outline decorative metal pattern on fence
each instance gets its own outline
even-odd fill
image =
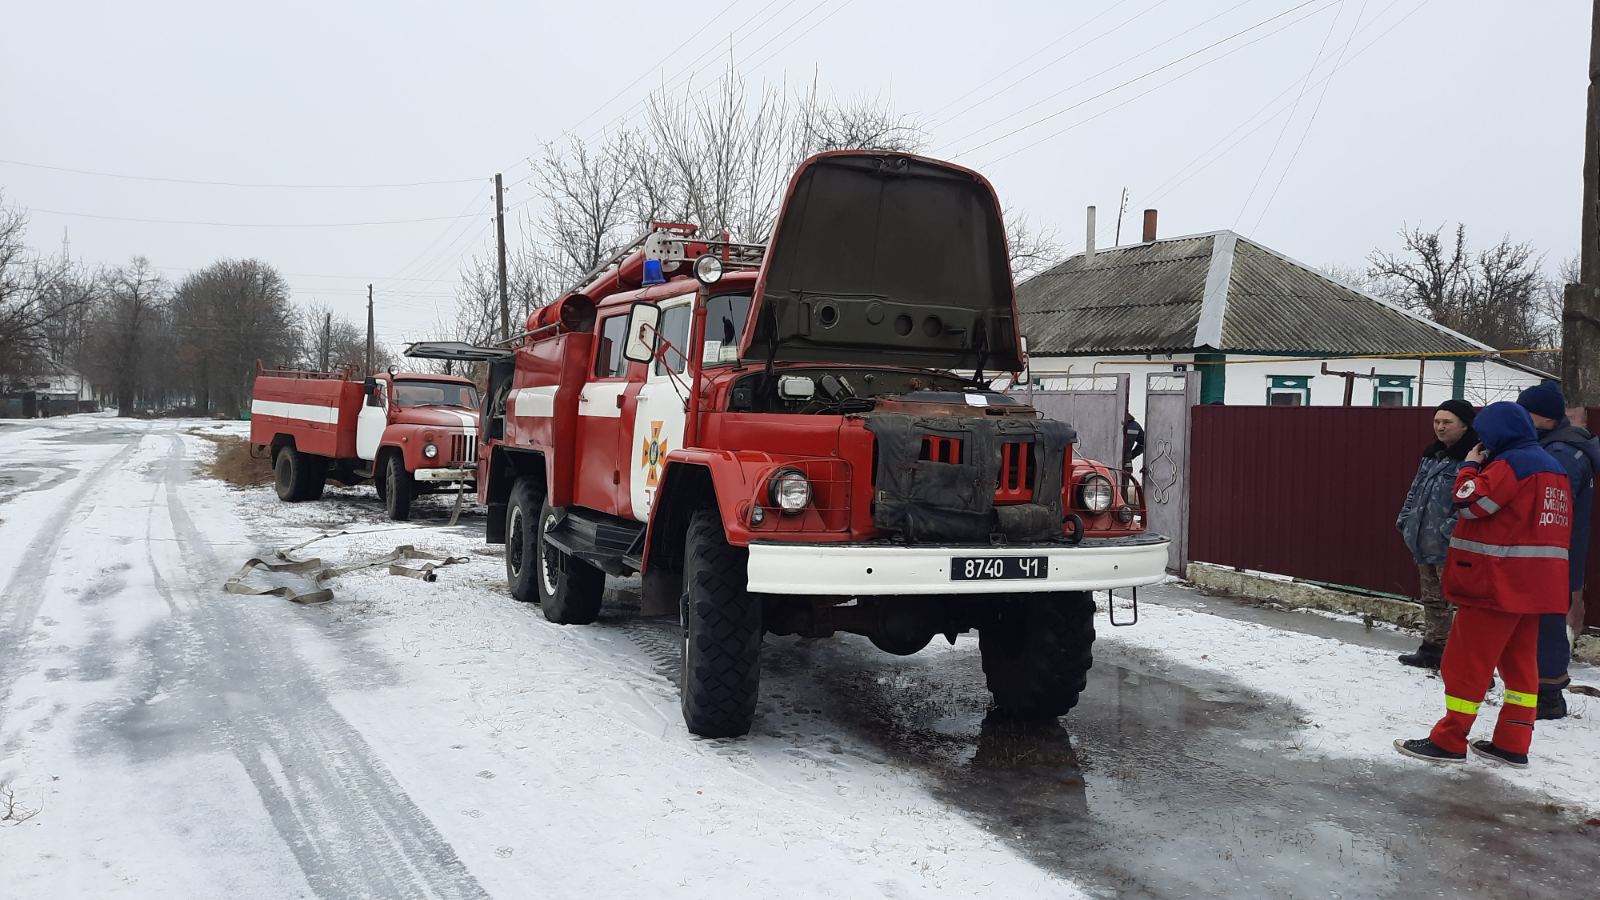
[[[1192,412],[1189,550],[1191,560],[1406,596],[1417,596],[1416,568],[1394,524],[1424,447],[1431,442],[1432,408],[1197,406]],[[1600,625],[1600,530],[1591,533],[1590,570],[1586,594],[1588,625]],[[1590,409],[1590,423],[1600,423],[1600,408]]]

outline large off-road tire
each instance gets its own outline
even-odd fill
[[[411,503],[415,492],[415,483],[412,475],[405,468],[402,454],[396,450],[387,454],[383,474],[385,480],[384,501],[386,511],[390,519],[396,521],[407,521],[410,516]]]
[[[380,468],[375,468],[374,475],[372,481],[377,497],[381,503],[386,503],[386,479],[384,471]]]
[[[1016,718],[1053,718],[1063,715],[1076,706],[1091,667],[1095,609],[1092,597],[1088,592],[1061,592],[1023,595],[997,601],[996,620],[979,628],[980,650],[986,679],[998,710]]]
[[[544,494],[532,478],[520,478],[514,483],[506,508],[506,576],[511,595],[519,602],[531,603],[540,600],[538,584],[541,565],[538,549],[538,517],[544,503]]]
[[[761,603],[747,593],[747,550],[728,545],[719,514],[713,509],[697,510],[691,518],[685,540],[684,591],[681,602],[683,641],[680,687],[682,713],[689,731],[705,737],[732,737],[747,734],[752,725],[759,688],[760,649],[763,633]]]
[[[278,497],[285,502],[296,502],[319,499],[322,493],[326,471],[326,460],[321,457],[301,453],[291,446],[280,448],[274,462],[274,486]]]
[[[539,509],[537,523],[537,576],[539,599],[545,618],[554,624],[575,625],[591,624],[598,618],[605,585],[605,573],[586,562],[572,557],[544,541],[545,533],[558,522],[555,511],[546,500]]]

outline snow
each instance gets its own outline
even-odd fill
[[[1393,739],[1425,737],[1443,711],[1443,681],[1434,673],[1398,665],[1391,651],[1230,619],[1206,612],[1164,606],[1157,603],[1142,604],[1139,626],[1102,633],[1101,640],[1141,651],[1156,669],[1188,666],[1224,673],[1254,691],[1289,701],[1304,711],[1300,732],[1284,735],[1279,747],[1316,756],[1390,760]],[[1600,812],[1600,700],[1568,692],[1569,716],[1563,720],[1537,722],[1528,770],[1489,766],[1495,776],[1581,810],[1586,817]],[[1500,707],[1500,685],[1487,696],[1474,730],[1474,739],[1489,736]],[[1600,670],[1576,663],[1570,671],[1575,683],[1600,687]],[[1221,607],[1226,601],[1210,600],[1210,604]]]
[[[246,423],[148,422],[70,417],[23,429],[0,428],[0,778],[35,817],[0,825],[6,896],[451,896],[1078,897],[1086,893],[995,826],[952,806],[950,792],[897,753],[815,713],[818,692],[766,698],[756,730],[746,740],[702,740],[684,732],[672,672],[677,651],[674,625],[610,610],[596,627],[558,627],[506,595],[500,548],[483,544],[481,509],[450,529],[444,499],[423,500],[418,522],[387,523],[369,488],[330,489],[321,503],[280,504],[269,488],[235,489],[192,473],[214,446],[193,431],[245,435]],[[1300,724],[1274,735],[1265,751],[1404,767],[1389,742],[1423,735],[1442,711],[1442,684],[1328,618],[1275,612],[1273,623],[1316,622],[1318,632],[1236,618],[1231,604],[1169,583],[1143,592],[1138,626],[1099,629],[1103,652],[1158,672],[1214,671],[1242,689],[1293,704]],[[222,593],[219,586],[250,556],[347,529],[296,552],[337,566],[406,545],[470,560],[441,570],[433,584],[368,569],[333,580],[334,601],[317,607]],[[1571,718],[1538,726],[1531,769],[1470,768],[1591,815],[1600,810],[1600,710],[1593,699],[1570,694]],[[975,641],[963,637],[953,648],[937,643],[912,660],[973,664]],[[1111,777],[1089,786],[1091,806],[1134,789]],[[1575,667],[1576,681],[1600,684],[1594,669]],[[965,730],[953,717],[933,727]]]

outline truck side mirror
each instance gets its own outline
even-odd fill
[[[367,377],[364,381],[363,388],[364,395],[366,399],[366,405],[371,406],[380,406],[381,403],[378,398],[378,382],[376,378],[372,377]]]
[[[628,335],[623,352],[623,357],[631,362],[648,363],[653,356],[660,316],[660,310],[655,304],[642,302],[632,305],[628,327]]]

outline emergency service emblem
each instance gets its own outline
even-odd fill
[[[1461,485],[1455,495],[1457,499],[1465,499],[1473,494],[1476,488],[1474,480],[1468,480]]]
[[[668,441],[662,438],[661,433],[664,422],[660,420],[651,421],[650,434],[642,443],[641,466],[647,469],[645,487],[657,487],[658,475],[661,462],[668,451]]]

